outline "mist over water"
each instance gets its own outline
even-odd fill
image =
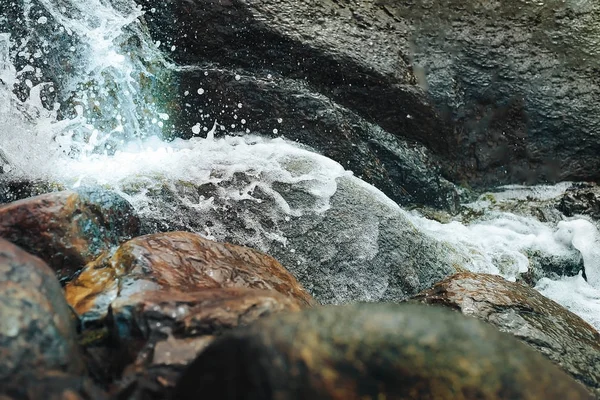
[[[153,213],[151,202],[142,189],[133,196],[127,189],[134,182],[149,189],[158,182],[185,180],[189,182],[218,184],[241,172],[251,177],[244,190],[223,191],[221,195],[236,201],[261,201],[257,191],[272,198],[280,211],[289,216],[327,212],[330,198],[337,191],[336,178],[352,175],[336,162],[282,139],[266,139],[255,136],[214,138],[215,120],[204,126],[194,125],[193,132],[203,136],[187,140],[165,141],[165,137],[177,136],[176,127],[169,109],[177,99],[170,98],[172,68],[156,43],[152,41],[143,22],[144,12],[132,1],[65,1],[38,0],[13,3],[0,20],[0,167],[7,176],[49,180],[73,187],[90,184],[102,185],[122,193],[142,213]],[[418,229],[456,249],[464,258],[466,267],[473,271],[497,274],[513,281],[530,267],[530,252],[540,252],[550,257],[573,260],[583,259],[588,282],[579,276],[539,280],[538,290],[569,308],[600,329],[600,253],[600,236],[592,222],[576,218],[559,224],[541,223],[533,218],[495,211],[466,224],[456,221],[444,225],[394,206],[399,213],[404,213]],[[292,205],[277,190],[278,184],[297,185],[311,195],[313,200],[302,206]],[[515,197],[526,191],[533,196],[556,196],[567,189],[567,183],[553,187],[516,190],[509,188],[499,199]],[[210,198],[203,198],[191,205],[199,213],[214,206]],[[386,196],[372,187],[373,198],[381,199]]]

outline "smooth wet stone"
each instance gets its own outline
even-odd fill
[[[121,245],[113,255],[107,254],[88,264],[79,276],[66,286],[66,296],[69,303],[84,320],[98,319],[105,316],[109,305],[118,298],[125,299],[137,293],[159,290],[189,292],[201,289],[228,288],[250,288],[276,291],[297,301],[306,307],[316,303],[291,274],[272,257],[249,248],[207,240],[196,234],[187,232],[167,232],[137,237]]]
[[[82,372],[84,368],[77,344],[74,322],[58,281],[53,272],[41,259],[29,254],[4,239],[0,239],[0,387],[20,373],[28,371],[55,369],[73,373]]]
[[[341,307],[322,307],[260,320],[248,328],[235,330],[215,340],[186,370],[178,383],[174,397],[181,400],[202,398],[237,399],[440,399],[511,399],[534,400],[592,399],[586,389],[543,356],[512,337],[484,323],[438,307],[403,304],[357,304]]]
[[[0,206],[0,236],[18,245],[27,251],[41,258],[57,272],[59,278],[67,278],[100,255],[104,251],[138,234],[139,222],[131,205],[116,193],[96,188],[82,188],[75,191],[54,192],[20,200]]]
[[[91,379],[87,377],[71,375],[56,371],[48,371],[42,374],[27,374],[19,376],[0,387],[0,400],[6,400],[109,400],[108,395],[93,383]]]
[[[437,284],[432,288],[417,295],[412,299],[429,304],[437,304],[460,310],[463,314],[476,317],[494,325],[501,331],[510,333],[548,357],[600,397],[600,334],[584,320],[528,286],[507,281],[500,276],[463,272],[448,278]]]

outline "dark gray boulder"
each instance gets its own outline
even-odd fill
[[[424,144],[443,160],[445,173],[454,180],[486,185],[501,183],[573,179],[597,179],[600,163],[596,155],[600,152],[598,115],[600,111],[597,38],[600,6],[593,2],[560,1],[536,2],[422,1],[403,2],[379,0],[361,1],[226,1],[198,0],[184,4],[162,3],[146,0],[140,2],[154,11],[146,17],[156,37],[168,46],[176,45],[172,58],[181,65],[197,65],[212,62],[223,68],[245,71],[256,76],[275,74],[308,83],[313,89],[395,136]]]

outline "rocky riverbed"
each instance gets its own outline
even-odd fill
[[[370,0],[277,1],[195,0],[185,2],[36,0],[11,2],[0,0],[0,221],[0,397],[4,399],[474,399],[600,399],[600,127],[599,66],[600,5],[590,1]]]

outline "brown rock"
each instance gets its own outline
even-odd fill
[[[155,398],[164,398],[164,393],[175,384],[175,379],[184,367],[188,364],[218,335],[235,327],[246,325],[260,318],[282,311],[300,311],[305,305],[294,298],[287,297],[277,292],[244,288],[224,288],[222,289],[207,289],[187,293],[172,291],[153,291],[138,293],[128,297],[119,298],[112,303],[107,323],[116,341],[118,356],[112,358],[112,363],[119,363],[123,366],[129,364],[123,373],[119,385],[119,392],[134,386],[143,398],[151,393]],[[160,379],[167,383],[163,385],[150,385],[148,380],[155,381]]]
[[[227,399],[416,399],[456,400],[473,399],[510,399],[535,400],[592,399],[587,390],[540,354],[512,337],[484,323],[438,307],[409,304],[356,304],[342,307],[321,307],[259,320],[247,328],[234,330],[218,338],[188,367],[179,381],[173,398],[181,400],[202,398]]]
[[[295,299],[304,306],[311,306],[315,302],[293,276],[273,258],[250,248],[210,241],[196,234],[185,232],[169,232],[138,237],[123,244],[113,255],[107,254],[88,264],[76,280],[69,283],[66,288],[66,299],[84,319],[97,319],[105,316],[109,305],[118,297],[125,298],[135,293],[144,292],[151,290],[165,290],[187,292],[213,288],[252,288],[266,290],[273,290]]]
[[[63,296],[62,290],[52,270],[40,259],[27,253],[4,239],[0,239],[0,383],[12,380],[15,375],[25,372],[36,370],[57,369],[77,374],[83,370],[81,355],[77,346],[75,329],[69,308]]]
[[[445,279],[432,288],[417,295],[412,299],[429,304],[438,304],[460,310],[463,314],[473,316],[495,325],[502,331],[510,333],[544,354],[600,397],[600,334],[591,326],[579,317],[553,301],[545,297],[535,290],[522,284],[507,281],[500,276],[464,272]]]
[[[43,259],[58,273],[59,278],[67,278],[89,262],[95,259],[104,251],[138,234],[139,222],[130,204],[116,193],[95,189],[83,189],[76,191],[66,191],[50,193],[17,201],[0,206],[0,236],[18,245],[27,251]]]
[[[94,384],[89,378],[69,375],[58,371],[48,371],[41,374],[29,374],[20,376],[0,387],[0,400],[48,400],[109,400],[107,394],[97,387]]]

